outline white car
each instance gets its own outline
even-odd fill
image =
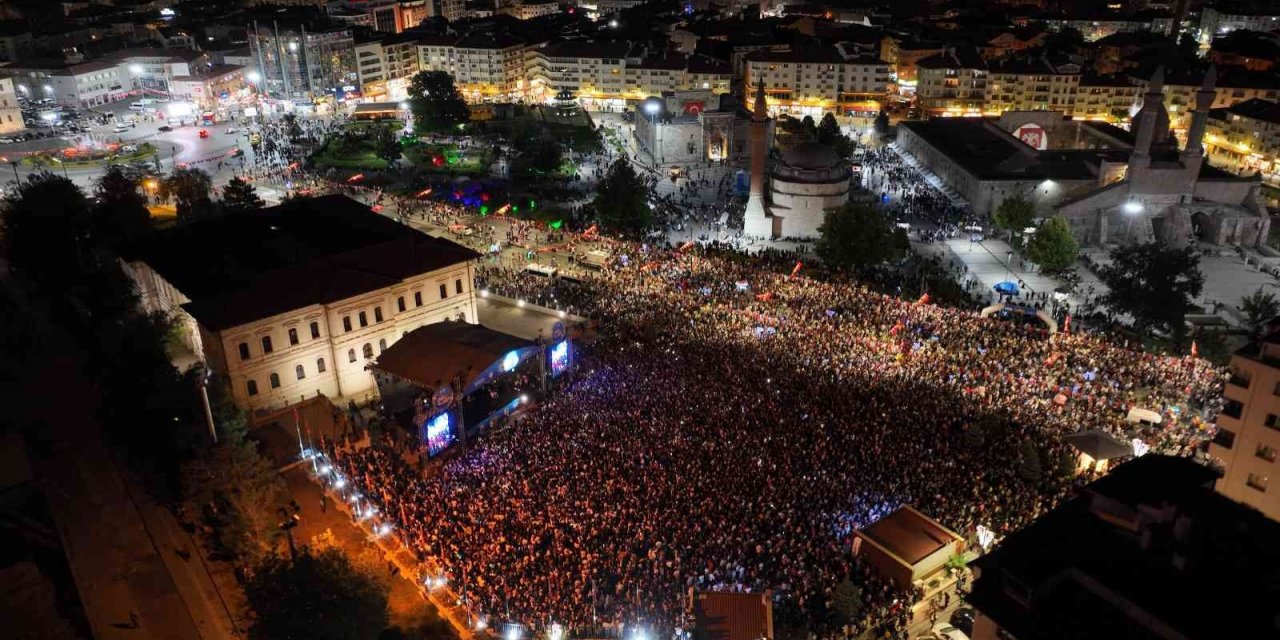
[[[225,131],[225,134],[230,135],[236,134],[238,132],[236,128],[232,127],[228,127]]]
[[[933,636],[941,640],[969,640],[968,636],[962,631],[947,622],[938,622],[933,625],[932,630]]]
[[[114,133],[121,133],[126,132],[131,128],[126,125],[120,124],[116,124],[113,130]]]

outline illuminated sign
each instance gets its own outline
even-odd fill
[[[515,369],[520,360],[519,356],[514,350],[505,355],[502,361],[502,368],[504,372],[509,372]]]
[[[555,344],[550,351],[550,356],[551,372],[553,377],[557,377],[568,368],[570,355],[569,342],[566,340]]]
[[[423,426],[422,437],[427,446],[429,456],[433,457],[445,449],[453,442],[454,438],[451,427],[451,414],[447,411],[439,414],[427,421]]]

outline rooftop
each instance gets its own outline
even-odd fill
[[[911,507],[904,506],[859,531],[859,534],[876,543],[909,564],[917,563],[934,553],[963,538]]]
[[[513,351],[532,346],[533,342],[477,324],[454,321],[443,321],[420,327],[403,336],[377,357],[374,367],[428,389],[435,389],[458,373],[463,373],[463,388],[467,387],[488,368]]]
[[[431,237],[370,211],[367,207],[343,195],[294,200],[275,207],[184,224],[149,235],[127,250],[127,259],[146,263],[192,301],[185,308],[208,329],[220,330],[315,304],[331,302],[388,286],[409,277],[473,259],[477,253],[447,240]]]
[[[701,638],[708,640],[772,640],[772,608],[769,593],[693,592],[692,605],[695,626]]]
[[[1274,124],[1280,124],[1280,103],[1254,98],[1224,109],[1213,110],[1212,115],[1220,119],[1225,119],[1224,115],[1228,114],[1262,121]]]
[[[1280,551],[1273,542],[1280,536],[1280,524],[1213,491],[1215,472],[1188,459],[1150,454],[1115,468],[1108,476],[1084,488],[1080,496],[1065,503],[1003,541],[995,550],[974,562],[981,572],[968,601],[1014,636],[1056,640],[1062,638],[1221,638],[1223,620],[1204,612],[1231,611],[1232,635],[1239,637],[1275,637],[1280,630],[1273,606],[1243,606],[1248,602],[1274,602],[1280,595]]]

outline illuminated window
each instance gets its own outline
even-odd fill
[[[251,379],[247,381],[247,391],[249,396],[256,396],[258,393],[258,388],[255,380]]]
[[[1260,492],[1265,492],[1266,490],[1268,481],[1267,477],[1259,474],[1249,474],[1246,481],[1246,485]]]
[[[316,362],[317,372],[322,373],[326,372],[326,363],[324,358],[319,358]]]

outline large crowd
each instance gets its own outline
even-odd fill
[[[1071,453],[1061,436],[1089,427],[1148,442],[1155,451],[1189,455],[1206,441],[1223,375],[1202,359],[1157,357],[1090,335],[1046,332],[1038,327],[876,293],[856,284],[817,281],[753,263],[689,251],[618,247],[630,264],[576,284],[496,268],[485,273],[489,286],[541,300],[551,297],[602,324],[572,385],[425,475],[381,446],[338,454],[338,465],[390,517],[411,549],[442,564],[450,580],[482,614],[540,627],[556,622],[570,629],[617,629],[622,625],[669,629],[681,624],[681,597],[690,589],[773,590],[778,621],[824,633],[874,631],[882,637],[901,636],[914,594],[891,587],[850,553],[850,532],[908,503],[968,536],[981,524],[1004,536],[1066,497],[1079,478],[1058,471]],[[831,610],[833,588],[847,579],[861,587],[862,608],[854,620],[837,620]],[[1165,413],[1160,427],[1132,425],[1125,418],[1135,405]],[[1027,442],[1044,464],[1039,478],[1025,474]]]

